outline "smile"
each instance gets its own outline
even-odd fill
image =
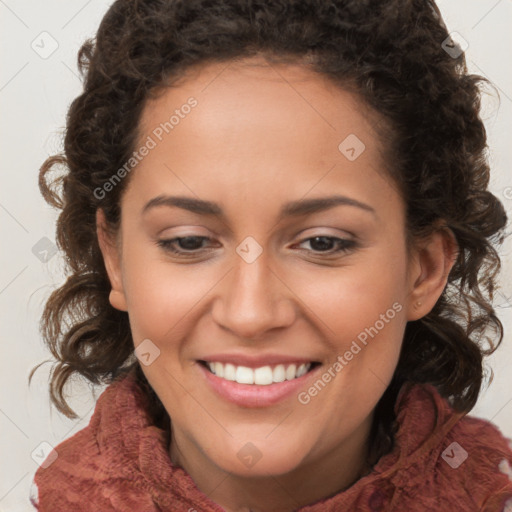
[[[197,367],[200,371],[208,388],[220,398],[241,407],[258,408],[271,406],[285,399],[295,397],[321,369],[321,364],[317,362],[309,362],[281,363],[252,367],[225,362],[197,360]]]
[[[294,364],[278,364],[273,367],[269,365],[256,368],[251,368],[244,366],[237,366],[231,363],[213,362],[207,362],[207,366],[212,373],[219,377],[229,381],[233,381],[240,384],[269,385],[273,383],[278,383],[295,379],[300,377],[307,373],[311,368],[313,363],[302,364],[298,365]]]

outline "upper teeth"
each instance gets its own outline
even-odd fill
[[[311,368],[311,363],[303,364],[299,365],[293,364],[286,365],[280,364],[274,367],[266,366],[256,368],[252,368],[241,366],[236,366],[230,363],[212,362],[207,362],[210,371],[219,377],[242,384],[268,385],[273,383],[277,383],[300,377],[306,373]]]

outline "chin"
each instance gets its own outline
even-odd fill
[[[232,449],[226,450],[213,450],[211,454],[212,460],[215,464],[223,470],[237,476],[244,477],[260,477],[279,476],[295,471],[302,463],[307,453],[297,450],[297,446],[284,446],[282,443],[279,447],[275,447],[271,444],[262,440],[261,442],[255,442],[237,443]]]

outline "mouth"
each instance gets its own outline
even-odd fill
[[[301,377],[316,368],[321,363],[313,361],[308,363],[298,363],[267,365],[254,368],[246,366],[229,363],[205,361],[199,361],[206,369],[216,376],[225,380],[241,384],[265,386],[286,381],[290,381]]]
[[[301,389],[307,386],[309,381],[313,379],[322,365],[316,361],[305,362],[301,361],[252,367],[217,361],[197,360],[197,365],[208,387],[220,398],[241,407],[267,407],[283,401],[288,398],[297,398]]]

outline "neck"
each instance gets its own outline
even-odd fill
[[[288,473],[255,477],[248,477],[227,472],[208,459],[202,451],[186,437],[172,431],[170,447],[170,455],[174,465],[181,466],[191,476],[197,487],[214,502],[224,508],[226,512],[290,512],[336,494],[348,488],[369,471],[366,461],[370,431],[373,415],[370,415],[362,425],[339,445],[335,449],[313,455],[299,467]]]

